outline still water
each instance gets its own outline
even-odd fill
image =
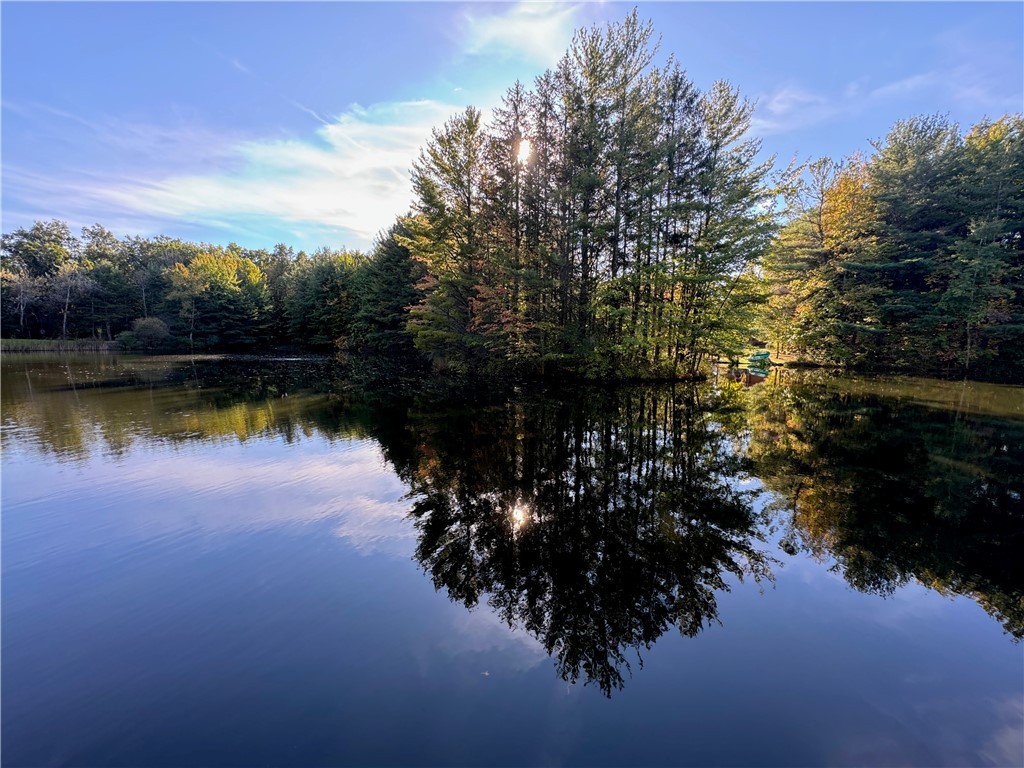
[[[196,765],[1020,765],[1024,758],[1024,427],[1024,388],[900,378],[849,378],[774,373],[765,383],[559,391],[522,390],[498,399],[393,394],[344,381],[328,361],[6,356],[2,368],[2,743],[4,765],[173,766]]]

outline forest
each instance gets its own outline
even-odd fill
[[[128,351],[258,351],[297,347],[335,353],[350,361],[386,360],[414,369],[456,376],[576,376],[593,379],[695,379],[720,357],[734,359],[760,340],[775,356],[799,363],[1015,381],[1024,350],[1024,116],[982,121],[965,131],[941,116],[912,117],[895,125],[869,154],[783,166],[763,154],[749,127],[755,106],[726,81],[700,90],[671,56],[659,63],[656,32],[634,12],[620,23],[580,30],[558,65],[527,86],[515,82],[488,119],[472,106],[436,128],[411,169],[414,203],[367,253],[321,248],[311,255],[280,244],[270,250],[192,243],[166,237],[119,237],[98,224],[75,235],[64,221],[42,221],[3,235],[0,298],[3,337],[25,339],[95,339]]]

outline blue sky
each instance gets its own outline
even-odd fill
[[[120,234],[163,235],[265,248],[282,241],[307,250],[321,246],[364,248],[410,204],[409,166],[431,129],[469,103],[487,110],[517,78],[529,83],[564,52],[576,27],[623,18],[634,4],[605,3],[38,3],[5,1],[0,5],[2,124],[2,231],[45,218],[64,218],[75,228],[98,222]],[[1024,3],[665,3],[637,4],[642,17],[651,19],[662,39],[660,59],[673,52],[700,88],[725,78],[758,103],[753,131],[781,161],[864,151],[897,120],[917,114],[944,113],[966,128],[980,119],[1024,110]]]

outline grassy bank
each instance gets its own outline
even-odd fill
[[[65,340],[47,339],[1,339],[0,344],[0,352],[5,353],[30,352],[110,352],[117,351],[117,346],[112,342],[94,339],[69,339]]]

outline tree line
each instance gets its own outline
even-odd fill
[[[401,352],[406,307],[416,301],[417,268],[405,251],[386,235],[371,254],[322,248],[309,255],[280,243],[272,250],[198,244],[165,237],[119,239],[100,225],[84,228],[77,238],[63,221],[48,221],[3,236],[0,294],[4,336],[26,338],[92,338],[115,342],[128,351],[234,350],[243,351],[285,345],[332,351],[356,349]]]
[[[757,337],[804,362],[1014,379],[1024,349],[1024,117],[981,122],[965,134],[943,117],[921,117],[899,122],[868,158],[826,159],[775,172],[749,131],[753,105],[725,82],[700,91],[672,57],[658,65],[655,30],[634,12],[620,23],[580,30],[560,62],[527,87],[516,82],[487,120],[472,106],[435,130],[412,168],[414,208],[382,236],[369,254],[323,248],[311,255],[280,245],[269,251],[193,244],[163,237],[118,239],[97,224],[74,238],[63,222],[43,222],[4,236],[0,294],[4,336],[116,338],[125,349],[253,349],[284,344],[338,351],[365,359],[392,358],[454,374],[573,374],[593,378],[695,379],[718,356],[737,357]]]
[[[777,347],[811,361],[858,367],[977,375],[1021,381],[1020,362],[1024,357],[1024,118],[1019,115],[978,122],[964,136],[957,125],[940,116],[914,118],[897,123],[869,157],[854,156],[839,163],[827,158],[811,163],[794,199],[792,214],[764,260],[763,275],[768,297],[760,318],[760,332]]]

